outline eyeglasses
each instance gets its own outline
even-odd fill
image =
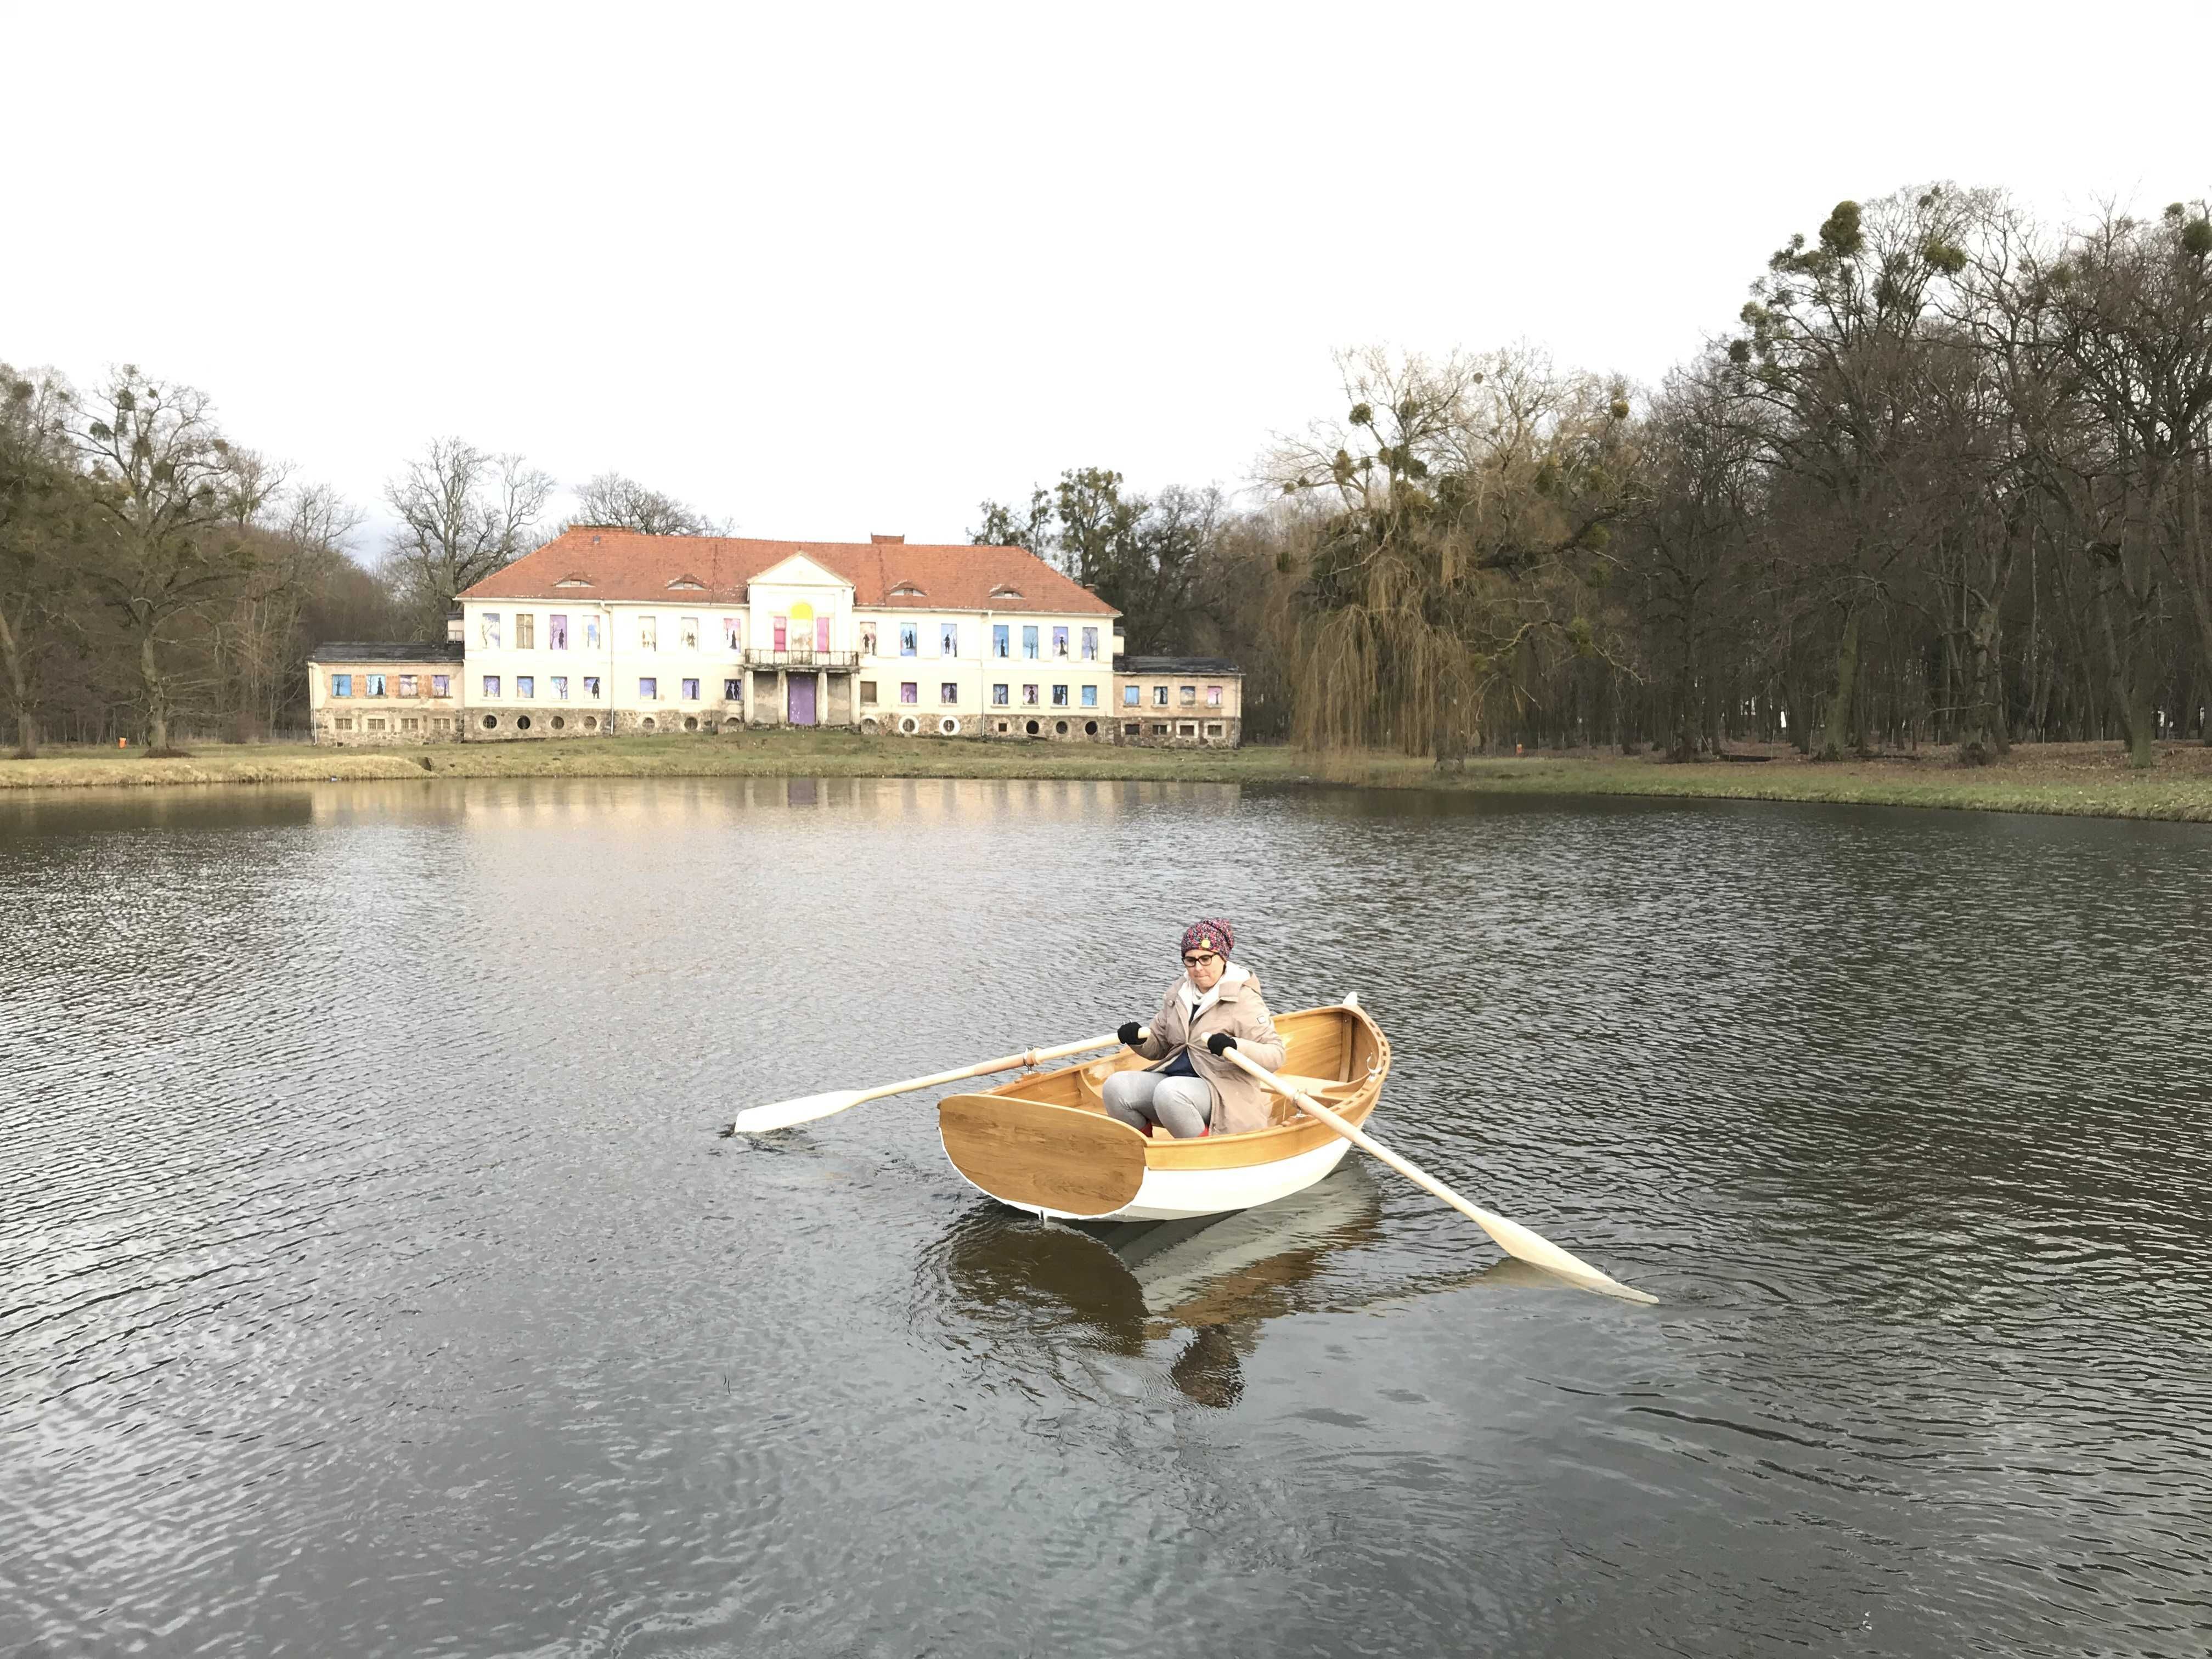
[[[1206,952],[1182,956],[1182,959],[1187,967],[1200,967],[1222,960],[1218,954]]]

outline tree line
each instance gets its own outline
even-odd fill
[[[20,755],[35,755],[42,739],[104,743],[131,736],[155,753],[173,752],[181,732],[244,741],[305,726],[307,653],[325,640],[443,640],[453,596],[567,526],[544,524],[557,481],[515,454],[488,452],[459,438],[434,439],[387,482],[384,503],[398,525],[367,565],[351,550],[365,514],[327,485],[293,478],[286,467],[226,434],[205,392],[125,365],[82,393],[52,371],[17,371],[0,362],[0,710]],[[581,486],[574,522],[624,525],[659,533],[710,533],[726,526],[684,502],[609,471]]]
[[[1756,274],[1736,325],[1650,388],[1556,365],[1529,346],[1432,359],[1370,349],[1341,356],[1342,412],[1276,443],[1256,470],[1267,499],[1234,512],[1212,490],[1131,495],[1110,470],[1073,470],[1019,507],[986,501],[977,540],[1015,539],[1046,553],[1127,613],[1132,649],[1227,652],[1249,665],[1252,734],[1452,758],[1496,744],[1656,745],[1683,759],[1742,741],[1789,742],[1822,757],[1949,744],[1968,764],[2002,756],[2015,740],[2120,739],[2136,766],[2151,766],[2160,738],[2207,740],[2212,690],[2212,218],[2201,201],[2051,231],[2000,192],[1939,185],[1835,206],[1811,236],[1791,235]]]
[[[1213,485],[1138,492],[1110,468],[1073,468],[1019,502],[983,501],[974,541],[1029,546],[1121,609],[1133,652],[1232,655],[1245,666],[1247,732],[1320,746],[1385,746],[1449,763],[1486,745],[1651,744],[1684,759],[1746,741],[1787,742],[1823,757],[1946,744],[1974,763],[2024,740],[2118,739],[2145,767],[2162,738],[2211,740],[2212,216],[2201,201],[2053,230],[1999,191],[1936,185],[1835,206],[1811,234],[1789,236],[1753,278],[1735,325],[1651,386],[1556,364],[1530,345],[1429,357],[1373,348],[1342,354],[1339,410],[1271,445],[1241,499]],[[0,368],[0,710],[25,751],[52,736],[171,747],[176,729],[244,738],[303,724],[306,651],[326,638],[442,638],[452,596],[544,540],[556,481],[518,456],[436,439],[387,483],[394,531],[369,564],[351,556],[362,510],[228,437],[204,394],[125,366],[83,394],[52,373]],[[587,483],[572,520],[678,535],[727,530],[690,505],[611,472]]]

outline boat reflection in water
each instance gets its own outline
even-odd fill
[[[1241,1358],[1253,1352],[1265,1322],[1294,1313],[1352,1311],[1480,1281],[1522,1280],[1510,1258],[1460,1273],[1396,1279],[1385,1285],[1359,1285],[1357,1275],[1327,1274],[1331,1258],[1378,1243],[1382,1205],[1377,1185],[1363,1166],[1347,1164],[1316,1186],[1273,1204],[1224,1216],[1161,1222],[1049,1222],[988,1200],[965,1212],[931,1252],[922,1268],[923,1288],[957,1303],[963,1324],[980,1324],[1008,1349],[1025,1349],[1036,1358],[1069,1335],[1085,1350],[1131,1358],[1146,1355],[1152,1345],[1189,1334],[1169,1365],[1169,1378],[1183,1395],[1205,1406],[1233,1406],[1243,1392]],[[1534,1269],[1525,1270],[1530,1283],[1556,1283]]]

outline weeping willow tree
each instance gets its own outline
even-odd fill
[[[1555,371],[1542,354],[1525,349],[1432,360],[1372,349],[1339,356],[1347,414],[1278,446],[1269,473],[1300,519],[1285,568],[1300,579],[1289,599],[1294,739],[1310,748],[1387,747],[1446,762],[1480,743],[1486,726],[1523,708],[1564,655],[1609,655],[1601,594],[1611,570],[1608,523],[1632,508],[1638,471],[1629,404],[1622,385]]]

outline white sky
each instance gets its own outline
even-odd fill
[[[1373,340],[1431,350],[1534,340],[1561,362],[1650,380],[1730,322],[1769,251],[1834,204],[1937,178],[2004,185],[2055,220],[2113,195],[2148,208],[2212,191],[2212,5],[1532,6],[554,6],[75,7],[0,0],[7,187],[0,222],[0,361],[58,367],[82,385],[121,360],[209,390],[231,433],[377,510],[383,481],[434,433],[520,452],[568,482],[615,467],[769,537],[963,540],[981,497],[1015,498],[1070,465],[1112,465],[1139,486],[1245,481],[1270,434],[1336,410],[1331,349]]]

